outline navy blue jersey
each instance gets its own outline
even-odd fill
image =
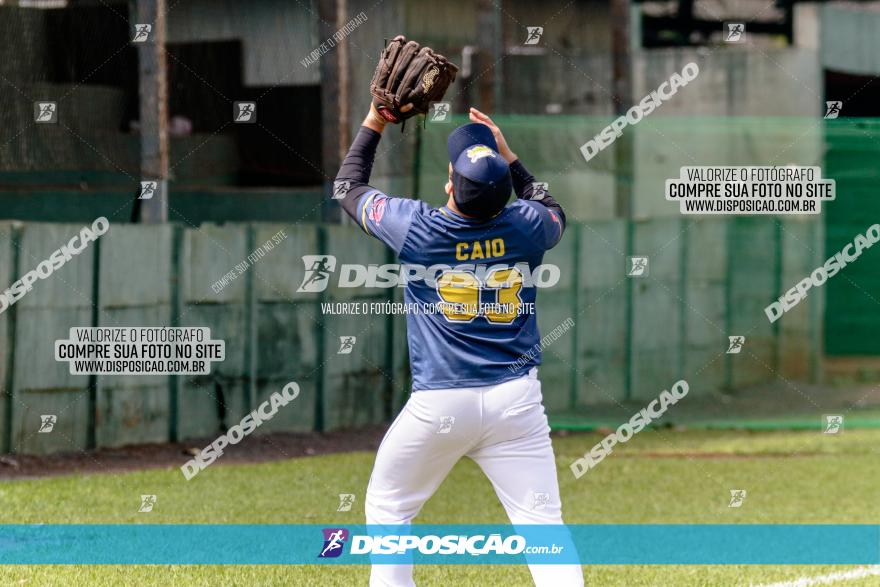
[[[426,268],[426,277],[406,280],[404,303],[423,310],[407,313],[408,340],[414,390],[485,386],[522,376],[533,366],[540,364],[539,335],[535,311],[536,291],[536,270],[542,263],[544,252],[557,244],[563,234],[564,220],[556,211],[537,201],[517,199],[492,219],[485,221],[466,218],[445,207],[435,209],[420,201],[390,197],[373,188],[358,197],[355,215],[364,231],[385,243],[396,252],[406,272],[412,267]]]

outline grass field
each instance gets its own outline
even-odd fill
[[[813,432],[676,431],[664,429],[643,432],[579,480],[574,480],[567,465],[601,438],[599,434],[577,434],[554,438],[566,520],[570,523],[880,523],[880,469],[877,465],[880,430],[848,430],[836,437]],[[337,525],[363,522],[363,496],[374,457],[373,452],[358,452],[243,465],[216,464],[188,483],[176,468],[105,474],[68,476],[0,482],[3,523],[309,523]],[[338,566],[7,566],[0,568],[1,585],[366,585],[368,567]],[[587,585],[644,586],[756,585],[843,571],[848,567],[822,566],[588,566],[584,569]],[[416,520],[434,523],[506,523],[506,518],[489,484],[472,462],[462,461]],[[531,585],[525,566],[428,566],[415,571],[419,585]],[[358,498],[351,513],[337,513],[338,493],[355,493]],[[141,494],[157,494],[157,505],[151,514],[136,513]],[[746,489],[749,494],[741,508],[728,508],[729,489]],[[848,586],[879,585],[880,575],[845,581]]]

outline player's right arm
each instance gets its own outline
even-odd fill
[[[391,198],[369,184],[370,177],[376,150],[386,123],[372,105],[370,112],[365,119],[342,164],[334,182],[334,198],[338,200],[347,214],[368,234],[377,238],[399,253],[405,241],[414,214],[421,202],[403,198]]]
[[[385,127],[385,121],[375,113],[375,109],[371,106],[370,111],[359,130],[339,170],[334,182],[334,199],[338,199],[345,212],[357,222],[359,221],[358,203],[363,195],[374,190],[369,184],[375,153]],[[340,192],[344,193],[343,197],[339,199]]]
[[[531,236],[546,250],[555,246],[561,239],[566,223],[566,218],[563,208],[550,194],[545,184],[540,187],[540,192],[535,178],[527,169],[508,145],[499,127],[487,115],[474,108],[470,108],[470,121],[487,125],[495,137],[499,152],[509,164],[513,187],[518,198],[528,202],[522,208],[534,232]]]

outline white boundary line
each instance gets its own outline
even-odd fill
[[[807,587],[815,585],[829,585],[841,581],[845,581],[872,576],[880,575],[880,565],[875,566],[861,567],[848,571],[834,573],[812,577],[804,577],[789,581],[761,585],[756,587]]]

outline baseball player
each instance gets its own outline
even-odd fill
[[[559,243],[566,225],[562,208],[511,151],[498,127],[483,112],[470,108],[470,123],[458,128],[448,136],[449,160],[446,205],[436,209],[419,200],[390,197],[368,184],[376,150],[388,120],[372,105],[335,179],[349,182],[349,190],[339,203],[364,232],[391,247],[405,266],[451,266],[450,270],[430,279],[409,279],[404,292],[405,304],[442,308],[441,312],[407,313],[408,340],[414,391],[380,445],[366,496],[367,524],[408,525],[461,457],[471,457],[488,476],[512,524],[563,524],[556,466],[536,368],[540,362],[539,335],[534,310],[536,290],[522,278],[522,263],[533,269],[542,263],[544,252]],[[558,587],[583,585],[581,565],[533,565],[528,565],[536,585]],[[412,565],[373,565],[370,586],[413,586]],[[513,190],[518,199],[507,204]]]

